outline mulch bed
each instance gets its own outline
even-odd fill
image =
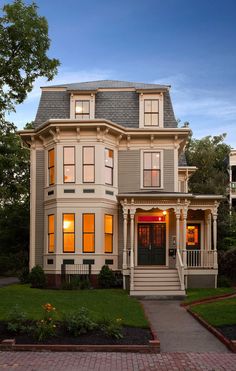
[[[26,335],[19,335],[12,333],[8,331],[5,322],[0,322],[0,342],[5,339],[15,338],[16,344],[32,344],[69,345],[67,344],[74,345],[148,345],[150,340],[154,339],[150,330],[150,329],[137,328],[133,327],[123,327],[122,331],[123,337],[122,339],[118,339],[107,337],[100,331],[95,331],[85,334],[81,335],[78,337],[73,337],[65,333],[65,332],[62,328],[58,327],[56,336],[40,342],[30,336]]]
[[[236,340],[236,324],[234,325],[228,325],[216,326],[217,330],[218,330],[227,338],[231,340]]]

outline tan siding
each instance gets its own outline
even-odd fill
[[[38,264],[42,266],[43,264],[43,256],[44,234],[44,208],[43,204],[44,192],[44,151],[42,150],[37,150],[36,153],[36,230],[35,253],[35,261],[36,265]]]
[[[164,150],[163,154],[164,158],[164,164],[163,168],[164,174],[164,191],[169,192],[174,192],[174,150],[168,149],[169,150]]]

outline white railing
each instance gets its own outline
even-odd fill
[[[180,282],[181,286],[181,290],[183,290],[185,289],[184,280],[184,266],[181,255],[179,249],[177,249],[176,254],[176,269],[177,269]]]
[[[184,250],[182,254],[186,254],[186,262],[187,268],[217,268],[217,252],[214,250]]]

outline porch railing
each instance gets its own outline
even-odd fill
[[[176,256],[176,269],[177,269],[180,282],[181,286],[181,290],[183,290],[185,289],[184,280],[184,266],[181,255],[179,249],[177,249]]]
[[[65,282],[71,282],[72,279],[78,278],[82,280],[85,279],[90,279],[91,273],[91,265],[89,264],[62,264],[61,267],[61,271],[62,281]]]
[[[187,268],[217,268],[217,251],[213,250],[183,250],[183,261],[187,263],[186,264]]]

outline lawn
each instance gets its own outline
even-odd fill
[[[213,289],[215,288],[210,288],[202,289],[204,288],[198,289],[188,289],[187,292],[187,297],[184,301],[184,303],[190,303],[197,300],[203,299],[209,297],[221,295],[225,294],[234,293],[236,289],[229,287],[226,288],[219,288]]]
[[[232,325],[236,325],[236,298],[232,298],[230,299],[226,299],[217,301],[212,303],[196,305],[191,307],[192,311],[198,314],[199,315],[213,326]]]
[[[42,313],[42,305],[46,303],[50,303],[56,308],[58,313],[72,311],[84,307],[89,309],[93,318],[98,319],[106,317],[114,318],[121,318],[124,325],[138,327],[148,327],[148,323],[144,315],[143,309],[137,299],[129,297],[129,296],[125,291],[118,289],[96,290],[47,290],[33,289],[26,285],[12,285],[6,287],[0,288],[0,320],[6,320],[10,310],[16,305],[23,311],[27,313],[30,319],[38,319]]]

